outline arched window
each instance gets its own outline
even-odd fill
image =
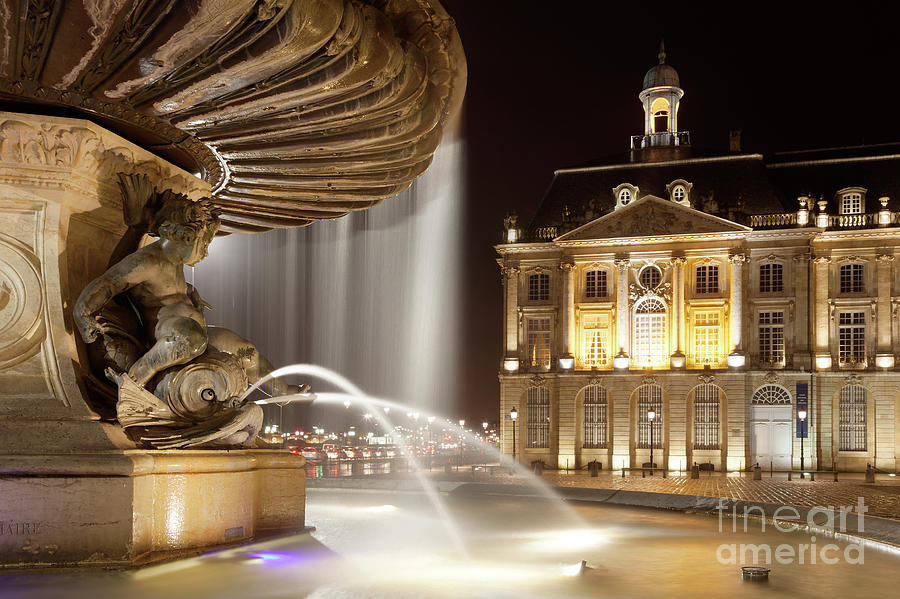
[[[669,131],[669,104],[667,100],[663,98],[656,98],[652,103],[650,109],[652,120],[652,133],[659,133]]]
[[[632,197],[630,190],[626,189],[622,189],[619,193],[619,202],[623,205],[627,204],[631,201]]]
[[[668,358],[666,314],[665,306],[658,298],[650,297],[639,304],[635,311],[634,342],[633,358],[635,366],[639,367],[652,366],[665,366]]]
[[[839,447],[841,451],[867,451],[867,392],[865,388],[859,385],[849,385],[841,388],[839,403],[839,429],[840,443]]]
[[[686,193],[685,187],[682,185],[678,185],[673,188],[672,197],[673,201],[677,202],[681,202],[685,199]]]
[[[527,448],[549,448],[550,436],[550,391],[544,387],[530,387],[527,392]]]
[[[642,448],[651,448],[651,423],[647,415],[651,410],[655,412],[655,416],[652,422],[652,443],[654,448],[662,448],[662,395],[661,386],[654,384],[643,384],[638,389],[637,418],[638,432],[637,447]]]
[[[713,384],[702,384],[695,388],[694,397],[693,423],[694,435],[694,449],[720,449],[720,421],[721,389]]]
[[[790,395],[786,389],[778,385],[770,385],[762,386],[755,391],[751,399],[751,404],[762,405],[789,405],[792,403]]]
[[[600,385],[590,385],[584,389],[583,416],[583,448],[605,448],[607,444],[607,391]]]
[[[662,274],[659,268],[653,265],[649,265],[642,269],[639,275],[639,280],[642,286],[647,289],[655,289],[660,283],[662,278]]]

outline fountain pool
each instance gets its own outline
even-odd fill
[[[817,538],[818,548],[832,542],[839,547],[827,555],[840,557],[836,564],[810,563],[772,564],[768,583],[742,582],[738,564],[721,563],[717,557],[721,544],[789,545],[795,548],[812,541],[806,532],[761,531],[759,522],[751,521],[745,533],[740,520],[735,533],[727,518],[720,533],[717,517],[586,503],[573,505],[582,523],[573,528],[572,519],[545,499],[479,495],[468,485],[443,496],[469,552],[463,558],[448,538],[443,524],[425,494],[309,488],[307,522],[317,528],[313,533],[239,547],[128,572],[87,571],[0,577],[0,596],[39,598],[75,597],[106,598],[279,598],[642,597],[695,597],[701,592],[713,597],[852,597],[864,588],[868,597],[895,596],[898,555],[866,546],[859,564],[844,559],[848,542]],[[581,572],[581,560],[590,568]]]

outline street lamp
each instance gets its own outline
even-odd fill
[[[514,406],[510,412],[510,417],[513,422],[513,448],[512,455],[513,463],[516,464],[516,423],[518,414],[517,410]]]
[[[458,433],[459,454],[459,458],[457,466],[457,471],[458,471],[463,459],[463,436],[465,423],[465,419],[459,419],[459,423],[460,429]]]
[[[654,469],[654,463],[653,454],[654,444],[653,431],[654,427],[653,424],[656,416],[656,412],[651,408],[647,413],[647,419],[648,417],[650,432],[649,430],[650,448],[650,465],[651,471],[650,473],[653,477]]]
[[[801,442],[801,452],[800,461],[801,471],[800,475],[802,480],[804,477],[804,471],[805,467],[804,460],[804,440],[806,429],[805,423],[807,416],[807,411],[803,409],[799,409],[797,414],[801,422],[801,430],[800,434]]]

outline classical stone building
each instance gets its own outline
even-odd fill
[[[647,73],[639,97],[646,113],[644,135],[633,136],[629,153],[607,164],[558,170],[530,227],[520,230],[513,218],[507,219],[504,243],[497,246],[504,285],[504,356],[500,373],[504,452],[527,464],[538,459],[551,466],[576,467],[596,459],[606,468],[636,467],[648,463],[652,438],[655,465],[679,471],[697,462],[732,471],[758,464],[779,469],[801,467],[801,434],[805,468],[861,470],[868,464],[893,472],[900,461],[900,376],[895,365],[900,346],[900,270],[895,259],[900,249],[900,215],[892,210],[900,187],[894,175],[900,168],[900,146],[859,147],[767,155],[740,152],[737,138],[726,156],[693,149],[688,132],[678,130],[676,117],[683,94],[677,73],[660,54],[660,63]]]

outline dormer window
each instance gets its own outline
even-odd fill
[[[671,201],[687,207],[691,207],[690,196],[693,184],[683,179],[677,179],[668,184],[666,187],[667,192]]]
[[[632,185],[624,182],[613,189],[613,194],[616,200],[616,209],[623,207],[638,199],[638,187]]]
[[[864,213],[865,201],[865,197],[866,189],[858,187],[853,187],[840,190],[836,194],[839,200],[839,205],[840,215],[847,215],[860,214]]]
[[[622,189],[619,194],[619,202],[624,205],[629,203],[632,199],[630,190],[626,189]]]

